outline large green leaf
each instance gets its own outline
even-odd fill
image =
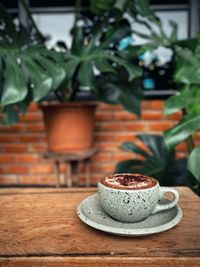
[[[95,63],[94,63],[96,67],[99,71],[103,73],[104,72],[110,72],[115,73],[115,70],[111,63],[105,58],[101,57],[97,57],[95,60]]]
[[[139,154],[139,155],[144,157],[148,157],[149,155],[146,151],[137,146],[131,142],[127,142],[129,141],[122,143],[120,146],[121,149],[131,152]]]
[[[77,55],[81,55],[83,50],[83,28],[81,27],[75,27],[73,30],[73,37],[71,50],[72,54]]]
[[[192,51],[187,48],[180,48],[180,47],[176,49],[176,66],[175,77],[174,77],[176,82],[182,83],[190,85],[191,84],[200,84],[200,70],[199,65],[200,63],[198,59],[195,55],[193,51]]]
[[[19,65],[18,64],[15,59],[10,56],[7,56],[5,62],[5,66],[4,75],[5,81],[3,89],[3,91],[1,99],[1,105],[4,106],[18,102],[24,99],[27,93],[27,89],[25,80]]]
[[[165,146],[163,137],[158,135],[140,135],[136,136],[142,141],[143,140],[149,152],[144,151],[139,148],[134,144],[130,142],[126,142],[120,147],[130,152],[132,152],[144,157],[144,160],[138,160],[134,158],[129,160],[119,162],[116,167],[115,172],[138,172],[147,175],[155,177],[159,181],[161,185],[167,185],[165,186],[174,185],[184,185],[191,186],[195,184],[193,176],[187,171],[186,165],[187,159],[185,158],[175,159],[175,151],[169,152]]]
[[[186,139],[197,130],[200,129],[200,114],[196,115],[190,114],[192,115],[186,115],[179,123],[169,130],[165,131],[164,135],[165,141],[166,144],[169,149],[173,149],[174,147],[175,146]]]
[[[160,22],[159,18],[158,18],[152,10],[151,8],[150,10],[149,1],[147,0],[135,0],[134,3],[137,13],[143,17],[144,17],[157,24],[161,23]]]
[[[167,99],[164,103],[164,107],[165,115],[169,115],[173,113],[181,110],[184,108],[188,108],[189,105],[193,104],[200,105],[200,92],[199,87],[194,87],[192,88],[187,88],[180,92],[177,92],[177,94]]]
[[[94,80],[93,65],[91,61],[83,61],[81,65],[80,66],[78,78],[79,81],[82,86],[87,86],[91,88],[92,89],[94,89]]]
[[[140,134],[139,136],[138,134],[138,139],[144,143],[148,148],[151,154],[154,155],[154,156],[158,162],[163,161],[166,156],[166,149],[165,145],[163,141],[163,137],[158,135],[154,135]]]
[[[4,107],[4,111],[6,114],[4,122],[7,126],[9,126],[15,123],[19,120],[19,115],[14,105],[6,105],[8,106]]]
[[[55,64],[51,61],[44,57],[38,54],[35,58],[44,69],[49,73],[51,78],[52,78],[53,82],[52,89],[57,89],[63,81],[66,75],[65,69],[61,66],[59,64]]]
[[[191,153],[189,157],[187,165],[188,169],[194,176],[198,181],[199,185],[200,183],[200,146],[199,146],[195,148]]]
[[[136,79],[130,82],[127,81],[127,73],[124,71],[120,70],[117,74],[117,75],[110,73],[107,75],[103,76],[99,79],[97,81],[98,84],[96,93],[98,98],[100,100],[110,104],[120,104],[129,112],[137,114],[139,117],[140,113],[140,104],[143,97],[142,91],[139,79]]]
[[[119,84],[120,88],[119,87],[120,93],[120,94],[118,98],[118,103],[122,105],[127,111],[131,113],[135,113],[136,115],[140,116],[141,108],[141,101],[143,97],[141,93],[142,93],[142,90],[136,81],[135,84],[134,82],[135,88],[132,83],[132,88],[128,83],[127,86],[122,84]]]
[[[33,86],[32,87],[33,97],[33,101],[38,101],[40,100],[49,93],[52,88],[53,84],[53,80],[48,74],[43,71],[39,65],[33,62],[30,58],[26,57],[23,56],[22,59],[24,68],[25,68],[26,73],[30,79]]]
[[[129,81],[130,81],[141,76],[142,74],[142,69],[138,66],[135,64],[133,64],[127,60],[114,56],[110,56],[111,59],[115,62],[121,66],[125,68],[129,75]]]
[[[143,162],[142,160],[137,160],[132,159],[128,160],[122,161],[117,164],[115,169],[115,173],[135,173],[140,172],[142,168]]]

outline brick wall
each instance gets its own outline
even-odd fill
[[[166,118],[163,115],[163,101],[153,100],[155,101],[143,101],[142,106],[142,112],[141,119],[137,120],[136,116],[128,113],[118,106],[112,106],[104,104],[100,104],[96,112],[96,119],[95,142],[99,148],[99,152],[92,159],[91,171],[93,184],[101,177],[109,173],[113,172],[115,165],[118,161],[131,158],[134,154],[121,151],[118,147],[123,141],[132,141],[138,143],[135,137],[138,133],[161,133],[176,123],[177,119],[181,116],[179,113]],[[26,116],[21,118],[20,122],[9,128],[1,126],[0,131],[0,184],[53,184],[55,180],[54,167],[50,161],[43,159],[42,154],[46,149],[44,126],[42,120],[42,114],[35,104],[33,104]],[[177,147],[179,157],[185,154],[185,144],[183,143]],[[64,171],[64,167],[61,165],[61,171]],[[82,182],[83,177],[80,178]]]

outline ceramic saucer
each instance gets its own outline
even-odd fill
[[[135,223],[124,223],[117,221],[112,218],[106,213],[104,211],[100,203],[98,194],[95,194],[88,197],[82,201],[79,205],[77,209],[77,215],[83,222],[92,227],[99,230],[113,234],[125,236],[144,236],[159,233],[170,229],[179,223],[182,218],[182,211],[181,209],[177,204],[174,208],[167,210],[151,215],[146,219],[141,222]],[[171,202],[167,198],[162,198],[159,204],[163,204]]]

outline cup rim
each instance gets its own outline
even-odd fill
[[[138,191],[149,190],[155,188],[157,186],[159,186],[159,182],[153,177],[137,173],[118,173],[111,175],[107,175],[106,177],[102,178],[98,181],[98,184],[100,184],[105,187],[111,189],[121,191],[126,191],[130,192],[131,191],[135,191],[133,192]],[[156,182],[155,185],[151,186],[152,187],[142,188],[136,188],[138,189],[130,188],[117,188],[103,184],[101,181],[107,177],[112,176],[114,175],[123,175],[121,176],[126,175],[142,175],[146,177],[150,177],[152,179]]]

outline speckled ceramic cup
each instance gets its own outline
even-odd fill
[[[160,211],[169,209],[175,206],[178,202],[179,198],[179,194],[175,189],[168,187],[160,187],[158,181],[153,178],[146,176],[142,175],[143,178],[147,177],[153,179],[154,182],[146,187],[145,186],[138,188],[137,185],[135,189],[125,185],[121,187],[113,185],[109,186],[101,181],[98,184],[98,189],[100,201],[103,208],[110,216],[119,221],[124,222],[130,222],[130,223],[142,221],[150,215],[156,213]],[[170,203],[162,205],[159,204],[159,201],[167,191],[174,195],[174,199]],[[116,174],[125,177],[134,177],[134,175],[138,176],[140,174]]]

